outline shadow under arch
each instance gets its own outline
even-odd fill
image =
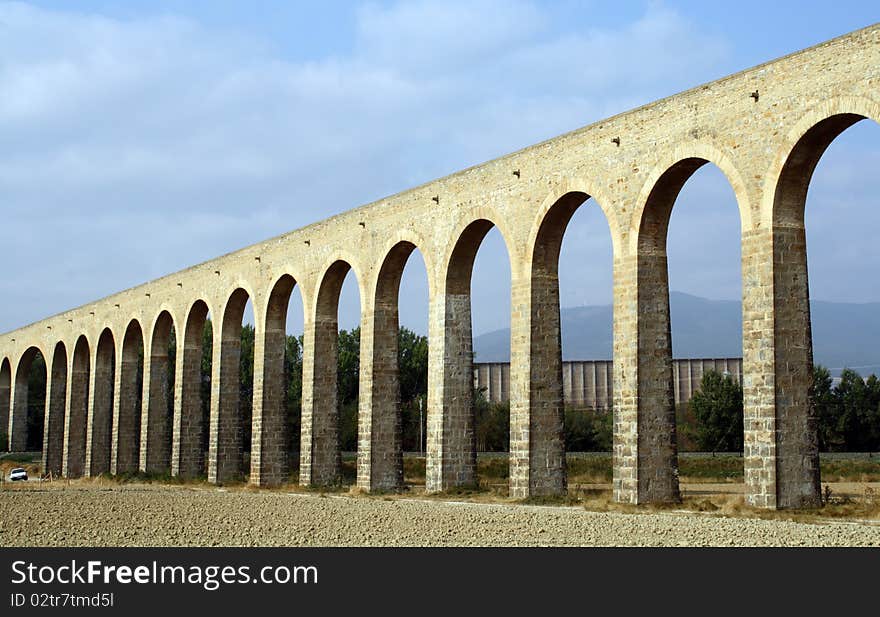
[[[119,390],[115,394],[116,402],[114,406],[112,450],[111,455],[111,474],[129,473],[137,470],[139,465],[139,454],[141,438],[141,413],[143,396],[144,336],[140,322],[136,319],[131,319],[123,336],[117,382]]]
[[[478,212],[478,217],[464,222],[452,236],[454,242],[438,282],[441,287],[430,299],[429,341],[429,370],[426,471],[426,491],[438,492],[457,487],[476,486],[478,482],[476,462],[476,442],[474,408],[473,345],[471,310],[471,283],[476,255],[486,236],[493,227],[499,227],[513,278],[517,277],[517,260],[512,257],[510,243],[503,230],[494,220],[482,217],[486,212]]]
[[[70,376],[67,394],[67,412],[65,419],[62,473],[65,477],[72,478],[80,477],[85,472],[85,463],[90,374],[91,368],[91,353],[88,339],[84,333],[78,337],[74,346],[70,369]]]
[[[96,345],[94,369],[91,375],[91,383],[87,424],[86,460],[84,473],[89,477],[94,477],[111,471],[111,445],[113,429],[113,409],[116,363],[116,343],[112,330],[108,327],[102,330]]]
[[[810,397],[813,375],[813,348],[805,212],[807,196],[815,169],[828,148],[844,131],[864,120],[879,121],[880,105],[862,98],[844,97],[830,100],[807,113],[790,132],[767,176],[763,217],[771,233],[772,269],[772,294],[773,406],[761,410],[772,417],[774,428],[774,485],[768,498],[776,508],[821,506],[821,475],[819,461],[818,420]]]
[[[248,473],[243,456],[244,434],[250,430],[250,425],[245,426],[246,421],[251,419],[243,417],[242,403],[253,404],[242,399],[241,382],[242,324],[245,308],[252,295],[241,285],[232,291],[223,309],[219,340],[219,367],[213,367],[213,378],[218,380],[217,388],[213,388],[210,420],[208,452],[208,482],[219,483],[241,479],[243,475]],[[215,349],[214,358],[218,357]],[[247,467],[251,464],[248,458]]]
[[[45,356],[39,347],[31,346],[24,351],[16,367],[11,414],[9,425],[9,451],[16,452],[43,449],[44,409],[47,383],[46,362]],[[42,391],[30,392],[31,373],[34,368],[38,374],[36,378],[37,386],[42,385]]]
[[[402,239],[399,235],[391,246],[383,253],[375,282],[374,295],[371,302],[374,311],[362,321],[361,338],[361,365],[359,407],[359,443],[367,445],[358,450],[358,465],[357,486],[364,491],[387,490],[392,491],[401,490],[404,486],[399,349],[399,303],[400,287],[404,270],[410,258],[418,249],[415,238]]]
[[[678,477],[678,450],[676,428],[667,252],[667,238],[672,210],[685,183],[703,166],[711,163],[721,171],[733,191],[739,209],[741,234],[751,226],[751,208],[747,192],[737,169],[724,154],[705,144],[696,144],[686,149],[676,150],[674,162],[661,164],[652,173],[642,192],[634,218],[637,234],[630,239],[635,261],[635,298],[634,331],[627,330],[628,337],[635,342],[636,355],[626,357],[634,368],[637,408],[629,411],[635,430],[628,428],[629,436],[615,430],[615,452],[629,448],[637,454],[629,464],[637,470],[637,481],[630,502],[678,502],[681,498]],[[623,367],[624,359],[615,357],[615,371]],[[615,463],[615,486],[617,491],[619,469]]]
[[[300,473],[300,484],[319,486],[339,485],[341,479],[340,420],[338,390],[338,309],[341,290],[346,277],[353,268],[352,263],[342,258],[336,258],[322,272],[315,299],[314,311],[311,322],[307,324],[304,336],[303,359],[303,389]],[[363,282],[355,271],[355,275],[360,297],[361,317],[363,313],[364,290]]]
[[[143,374],[144,378],[140,430],[139,470],[148,473],[169,473],[171,469],[171,459],[174,406],[173,408],[175,375],[171,353],[172,348],[176,359],[178,352],[177,334],[172,314],[164,308],[154,321],[149,339],[149,353],[144,358]]]
[[[557,192],[545,201],[530,235],[528,271],[528,297],[524,298],[529,312],[521,318],[520,344],[511,343],[511,494],[518,497],[566,494],[567,488],[564,436],[564,408],[559,278],[559,261],[564,235],[575,212],[592,198],[590,194],[580,190],[567,190],[561,193]],[[608,205],[595,200],[602,212],[612,238],[613,251],[618,242],[615,219],[606,209]]]
[[[289,380],[285,378],[285,356],[287,349],[287,336],[286,329],[289,305],[298,282],[292,274],[285,273],[276,280],[271,287],[264,311],[265,317],[262,341],[255,341],[255,354],[262,353],[262,379],[255,379],[253,394],[253,414],[251,444],[250,483],[256,486],[276,486],[286,482],[290,472],[290,449],[292,426],[286,405]]]
[[[210,309],[206,301],[197,299],[190,307],[186,315],[183,334],[178,341],[179,346],[176,352],[175,381],[175,401],[174,405],[171,471],[172,475],[184,478],[194,478],[205,474],[206,455],[205,448],[206,407],[202,394],[202,371],[203,337],[207,334],[205,328]]]
[[[10,413],[11,381],[11,365],[9,359],[5,357],[0,362],[0,443],[2,443],[2,450],[8,450],[8,432]]]
[[[43,446],[42,466],[44,474],[61,475],[63,463],[64,431],[66,410],[68,367],[68,356],[67,349],[63,341],[59,341],[55,346],[49,376]]]

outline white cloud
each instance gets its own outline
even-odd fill
[[[169,16],[126,20],[38,9],[19,3],[0,3],[0,198],[5,218],[0,237],[10,247],[3,283],[8,301],[0,308],[0,330],[5,330],[308,223],[718,76],[717,65],[728,59],[728,47],[673,11],[654,7],[636,21],[617,30],[573,31],[530,2],[428,0],[382,7],[368,5],[358,10],[354,51],[300,64],[277,57],[259,39],[208,29],[193,21]],[[485,318],[488,325],[507,319],[502,313]],[[47,239],[36,246],[36,225]],[[42,293],[22,293],[36,284]]]

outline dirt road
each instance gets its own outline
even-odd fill
[[[87,485],[78,487],[41,489],[32,487],[0,491],[0,546],[256,546],[261,545],[320,546],[681,546],[880,546],[880,525],[827,520],[811,524],[791,521],[725,517],[714,513],[646,512],[590,512],[581,507],[538,506],[498,503],[468,503],[427,499],[353,496],[195,487]]]

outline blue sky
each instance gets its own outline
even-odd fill
[[[562,2],[428,0],[416,2],[205,2],[42,1],[0,4],[0,232],[5,267],[0,286],[0,331],[5,331],[250,244],[645,103],[876,22],[880,13],[875,2]],[[879,127],[862,122],[834,143],[817,170],[807,207],[811,289],[815,298],[880,302],[880,286],[876,285],[880,139]],[[717,170],[707,167],[688,182],[672,215],[669,256],[671,288],[714,298],[739,298],[739,225],[732,193]],[[562,305],[608,303],[611,297],[611,255],[607,227],[594,206],[579,209],[566,236],[560,267]],[[509,268],[497,233],[481,248],[474,277],[474,332],[481,333],[509,324]],[[401,321],[423,332],[427,307],[423,267],[414,259],[405,273]],[[350,327],[358,321],[356,289],[348,281],[340,309],[341,326]],[[302,319],[294,305],[291,329]]]

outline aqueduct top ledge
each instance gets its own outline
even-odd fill
[[[642,210],[653,181],[680,156],[700,156],[721,167],[737,194],[744,233],[770,223],[772,200],[767,196],[799,130],[806,130],[827,113],[875,113],[880,107],[880,23],[816,46],[663,99],[305,227],[222,256],[0,335],[0,362],[7,357],[14,368],[27,348],[35,346],[49,356],[60,340],[71,351],[83,333],[93,349],[102,330],[109,327],[119,341],[132,319],[140,323],[148,346],[154,321],[167,309],[178,328],[195,300],[204,300],[212,311],[221,310],[236,287],[248,289],[255,307],[264,307],[275,283],[286,273],[294,277],[303,294],[304,306],[313,306],[324,269],[344,248],[359,279],[364,309],[369,310],[391,237],[418,237],[433,294],[441,292],[446,259],[456,242],[455,233],[490,209],[503,227],[514,277],[528,272],[538,218],[550,208],[547,201],[587,186],[596,187],[611,231],[615,257],[624,257],[637,249]]]

